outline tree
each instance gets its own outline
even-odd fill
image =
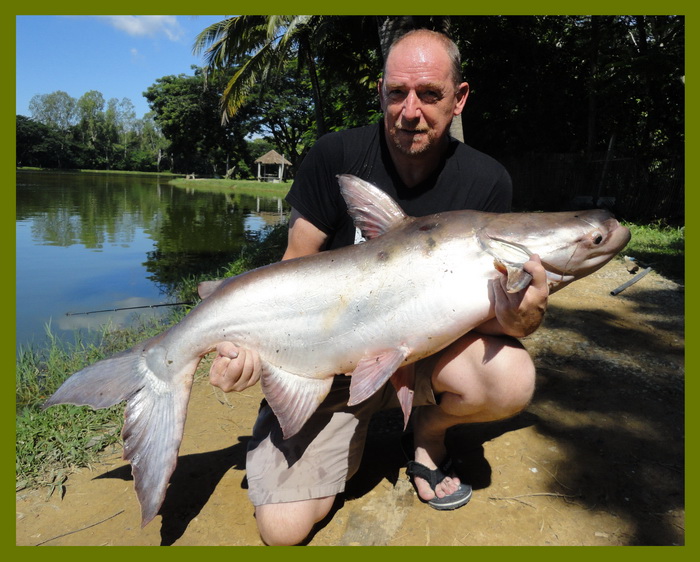
[[[141,119],[136,120],[134,126],[134,131],[138,144],[134,149],[132,157],[135,170],[161,172],[161,166],[166,157],[167,151],[169,144],[163,135],[154,119],[155,113],[149,112]]]
[[[60,90],[47,94],[35,95],[30,99],[29,107],[32,118],[41,123],[52,126],[65,133],[76,123],[76,100],[65,92]]]
[[[231,160],[237,161],[248,152],[245,138],[247,131],[239,125],[241,120],[247,117],[245,110],[223,127],[220,122],[220,90],[213,86],[222,86],[222,82],[216,82],[206,88],[202,69],[195,69],[194,76],[179,75],[160,78],[143,93],[154,113],[154,119],[170,144],[169,150],[173,171],[214,175],[225,175],[229,168]]]
[[[98,132],[103,116],[103,112],[105,103],[103,95],[99,91],[91,90],[79,98],[77,102],[78,129],[80,132],[82,144],[95,147],[98,139]]]
[[[61,167],[70,161],[72,166],[73,152],[71,128],[76,123],[76,100],[63,91],[56,91],[49,94],[36,95],[31,98],[29,108],[33,119],[49,127],[57,133],[51,140],[57,141],[59,145],[52,147],[55,151],[55,166]]]
[[[60,161],[61,148],[64,144],[64,139],[57,129],[36,121],[25,116],[18,115],[16,119],[16,166],[59,167]]]
[[[134,134],[135,121],[136,121],[134,105],[129,98],[124,98],[116,104],[117,130],[122,150],[123,164],[124,169],[129,169],[128,157],[130,144],[135,143]]]
[[[312,104],[311,95],[311,88],[307,80],[295,80],[291,73],[282,72],[269,79],[266,85],[259,84],[253,88],[247,102],[243,105],[247,118],[241,120],[242,126],[251,134],[262,134],[270,141],[275,150],[282,153],[295,165],[311,146],[315,138],[313,114],[309,108]]]
[[[255,84],[260,82],[267,85],[269,80],[289,61],[296,61],[299,70],[306,69],[312,88],[318,138],[326,132],[323,103],[316,66],[314,48],[323,32],[324,16],[255,16],[246,15],[229,18],[209,26],[197,36],[194,49],[196,55],[204,54],[207,75],[235,67],[239,67],[224,89],[222,103],[224,122],[239,110]]]

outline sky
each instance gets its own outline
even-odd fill
[[[101,91],[106,103],[110,98],[128,98],[134,105],[136,117],[140,118],[150,110],[142,93],[158,79],[164,76],[181,74],[192,75],[191,65],[204,66],[203,58],[193,56],[192,49],[196,35],[211,24],[222,20],[229,16],[180,16],[16,16],[16,114],[30,117],[29,102],[34,95],[51,93],[60,90],[77,99],[90,90]]]

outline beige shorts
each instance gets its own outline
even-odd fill
[[[364,448],[368,426],[372,415],[380,410],[399,406],[394,387],[389,382],[373,396],[361,403],[352,407],[347,406],[351,376],[336,376],[330,393],[299,433],[284,441],[277,419],[267,404],[263,403],[253,430],[253,435],[248,447],[246,464],[249,498],[255,506],[266,504],[290,502],[336,495],[344,491],[346,482],[358,469]],[[417,363],[413,405],[436,404],[430,381],[434,356]]]

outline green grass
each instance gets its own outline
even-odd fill
[[[666,277],[682,283],[685,275],[685,249],[684,226],[669,226],[660,221],[652,224],[644,225],[624,223],[630,229],[632,236],[631,240],[627,247],[623,250],[622,254],[635,258],[642,267],[650,266],[657,272]]]
[[[251,195],[266,195],[272,197],[284,197],[288,192],[291,185],[289,181],[279,183],[265,182],[259,182],[255,180],[210,179],[205,178],[201,179],[186,179],[178,178],[169,181],[170,184],[183,188],[213,192],[232,193],[241,193]]]
[[[42,410],[41,405],[60,385],[67,377],[94,362],[128,348],[138,342],[163,330],[163,324],[154,321],[126,330],[112,330],[105,328],[98,344],[87,345],[79,340],[71,344],[58,341],[47,327],[50,343],[42,349],[28,348],[20,349],[16,363],[16,489],[47,486],[50,493],[63,489],[64,480],[75,468],[87,466],[98,458],[101,451],[119,441],[123,417],[123,405],[95,411],[87,407],[60,405]]]
[[[65,169],[43,168],[26,166],[22,167],[18,166],[15,170],[20,171],[28,171],[49,172],[53,174],[76,174],[83,173],[106,174],[121,175],[125,174],[130,175],[172,176],[179,177],[183,176],[183,174],[177,174],[166,171],[162,172],[133,171],[123,170],[105,170],[83,169]]]

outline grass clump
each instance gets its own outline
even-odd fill
[[[130,347],[138,342],[163,331],[163,323],[153,320],[133,328],[116,330],[104,327],[98,344],[86,344],[79,340],[72,344],[58,341],[48,327],[49,343],[42,349],[24,348],[19,350],[16,365],[16,490],[31,487],[49,486],[49,493],[63,490],[63,485],[68,475],[77,468],[87,466],[98,458],[99,454],[112,444],[119,442],[123,418],[123,404],[100,410],[68,405],[57,405],[42,411],[41,405],[70,375],[95,362]]]
[[[276,183],[272,182],[260,182],[256,180],[220,179],[213,178],[191,179],[176,178],[168,182],[176,187],[218,193],[239,193],[257,196],[257,195],[273,197],[286,197],[292,183],[288,181]]]
[[[623,250],[623,254],[635,258],[642,267],[650,266],[661,275],[679,282],[683,282],[685,274],[685,231],[684,226],[670,226],[660,220],[650,224],[643,224],[623,223],[630,229],[632,237],[627,247]]]

